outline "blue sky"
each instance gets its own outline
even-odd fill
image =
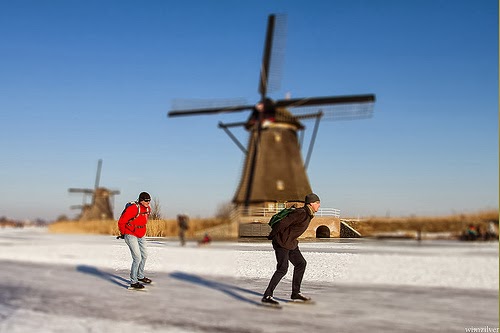
[[[287,15],[287,34],[281,88],[270,96],[279,100],[289,91],[293,97],[306,97],[374,93],[377,98],[372,119],[343,122],[321,122],[308,173],[313,190],[322,198],[322,207],[339,208],[343,216],[391,215],[441,215],[498,208],[498,2],[493,0],[469,1],[392,1],[388,0],[330,1],[78,1],[19,1],[0,2],[0,74],[0,135],[3,145],[0,166],[1,215],[17,219],[53,219],[62,214],[75,217],[77,211],[68,208],[82,202],[82,196],[68,193],[68,187],[93,188],[98,159],[104,159],[100,185],[122,191],[115,199],[115,214],[144,190],[158,198],[167,219],[181,212],[201,217],[214,215],[218,206],[232,199],[242,170],[243,154],[216,124],[247,119],[248,113],[177,118],[166,118],[173,98],[244,98],[251,104],[259,101],[257,86],[268,14],[281,12]],[[305,146],[315,124],[308,122]],[[246,142],[246,133],[235,131],[241,141]]]

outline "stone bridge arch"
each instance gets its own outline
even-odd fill
[[[321,225],[316,228],[316,238],[330,238],[330,229],[325,225]]]

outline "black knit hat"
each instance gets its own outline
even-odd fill
[[[320,200],[319,196],[313,193],[311,193],[305,196],[305,204],[308,204],[313,203]]]
[[[139,196],[139,197],[138,201],[142,201],[147,199],[151,200],[151,195],[150,197],[149,193],[145,192],[141,192]]]

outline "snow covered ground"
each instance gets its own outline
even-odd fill
[[[276,267],[271,242],[222,242],[199,248],[194,241],[181,248],[177,240],[154,238],[148,239],[149,256],[146,267],[147,274],[157,282],[144,293],[126,291],[131,258],[125,242],[110,236],[49,234],[45,229],[0,229],[0,332],[303,332],[358,332],[362,330],[387,332],[414,331],[460,331],[472,327],[498,327],[498,305],[499,271],[498,242],[478,243],[447,241],[418,241],[406,240],[379,241],[366,239],[350,240],[327,240],[315,242],[301,242],[300,247],[308,263],[303,283],[303,292],[318,300],[313,306],[285,304],[290,292],[292,268],[274,293],[286,306],[280,311],[260,308],[260,297]]]

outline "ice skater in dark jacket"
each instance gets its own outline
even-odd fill
[[[292,300],[309,301],[312,299],[301,294],[301,284],[306,266],[306,262],[299,249],[297,240],[307,229],[311,220],[320,207],[320,199],[316,194],[312,193],[305,196],[305,207],[298,208],[281,220],[272,230],[268,237],[272,242],[276,257],[277,263],[277,268],[271,279],[262,299],[262,302],[271,305],[280,305],[273,297],[274,290],[281,280],[287,273],[289,264],[289,260],[294,267],[291,298]]]

